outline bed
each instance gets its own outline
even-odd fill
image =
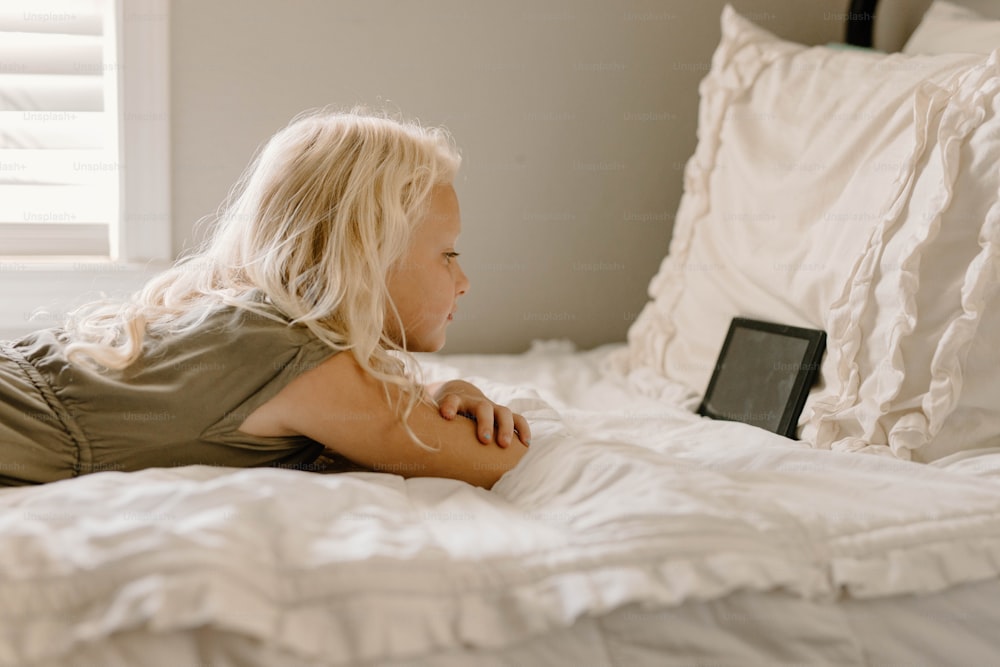
[[[462,376],[529,418],[534,433],[530,451],[490,492],[454,480],[405,478],[390,472],[325,473],[320,467],[242,469],[202,466],[97,473],[39,487],[0,491],[0,666],[123,665],[409,665],[986,665],[1000,654],[1000,361],[995,345],[1000,328],[1000,113],[1000,61],[981,45],[1000,44],[999,23],[937,1],[902,54],[797,45],[779,39],[726,8],[721,42],[702,86],[697,149],[684,171],[685,189],[670,248],[625,342],[581,351],[562,341],[540,341],[521,355],[417,355],[427,382]],[[792,440],[740,422],[706,420],[695,413],[730,318],[738,315],[825,329],[829,348]],[[950,43],[959,29],[969,31],[958,43],[982,50],[960,54]],[[873,5],[851,4],[850,14],[873,14]]]

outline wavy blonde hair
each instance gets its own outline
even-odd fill
[[[297,117],[259,150],[213,221],[216,229],[199,249],[153,279],[124,303],[97,302],[72,313],[66,326],[74,341],[66,349],[71,360],[122,370],[141,356],[146,332],[167,335],[190,332],[221,306],[233,306],[274,318],[256,299],[261,292],[295,324],[303,325],[336,352],[350,351],[364,370],[385,383],[398,385],[410,397],[403,413],[404,420],[423,394],[419,384],[405,370],[405,331],[401,342],[392,341],[386,334],[386,317],[394,317],[400,332],[404,328],[386,287],[386,275],[407,249],[414,228],[428,208],[433,187],[452,183],[462,160],[448,132],[441,130],[354,110],[349,112],[312,111]]]

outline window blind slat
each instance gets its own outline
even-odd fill
[[[43,225],[52,223],[73,224],[100,222],[107,222],[110,218],[109,202],[101,189],[79,185],[1,185],[0,190],[0,226],[4,223],[26,223]]]
[[[100,73],[103,60],[102,36],[85,36],[54,34],[0,33],[0,61],[2,73],[21,74],[46,74],[69,75],[87,74],[91,75]]]
[[[99,150],[6,150],[0,149],[0,185],[27,185],[31,184],[66,185],[104,185],[106,178],[115,177],[119,168],[117,161],[105,151]]]
[[[0,110],[95,111],[102,111],[104,105],[103,80],[101,76],[6,75],[0,73]]]
[[[69,224],[54,223],[45,225],[31,224],[0,224],[0,255],[69,255],[73,256],[96,255],[105,256],[109,254],[109,233],[107,224]]]
[[[108,130],[106,126],[107,120],[102,112],[21,111],[0,111],[0,148],[94,149],[103,147]]]
[[[32,0],[28,2],[0,2],[0,32],[24,32],[57,33],[83,35],[102,35],[102,9],[100,0]]]

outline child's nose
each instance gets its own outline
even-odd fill
[[[458,268],[458,275],[456,281],[456,291],[458,295],[464,295],[468,290],[470,286],[470,282],[467,276],[460,266]]]

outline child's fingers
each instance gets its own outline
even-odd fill
[[[530,445],[531,436],[530,427],[527,420],[521,415],[515,413],[513,416],[513,425],[517,432],[522,443],[526,445]]]
[[[450,420],[456,416],[461,406],[461,398],[454,394],[447,394],[439,403],[439,411],[442,417]]]
[[[481,443],[488,444],[492,442],[494,427],[494,406],[488,401],[482,401],[475,407],[475,417],[477,424],[478,437]]]
[[[505,448],[509,446],[513,440],[514,434],[514,427],[513,414],[510,409],[504,406],[494,405],[494,412],[497,431],[497,444],[501,447]]]

